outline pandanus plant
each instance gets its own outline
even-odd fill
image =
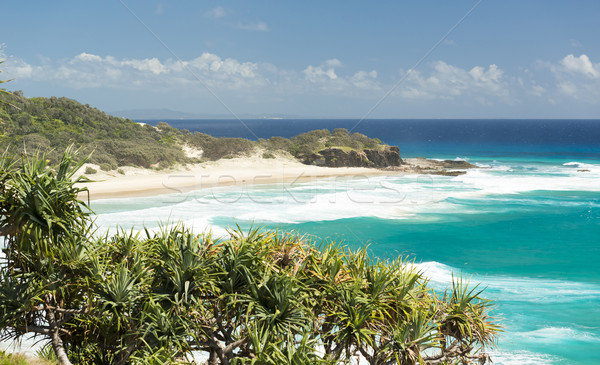
[[[439,295],[428,287],[426,279],[406,259],[386,260],[373,259],[366,248],[351,250],[340,242],[314,243],[296,234],[253,228],[245,231],[238,227],[230,230],[227,236],[216,239],[209,234],[196,234],[179,224],[164,227],[155,233],[146,230],[138,233],[120,230],[113,236],[95,234],[90,210],[80,198],[86,189],[76,186],[86,178],[75,178],[75,171],[81,166],[69,148],[56,166],[50,166],[43,155],[25,156],[15,159],[4,154],[0,162],[0,231],[5,241],[5,255],[0,266],[0,325],[4,339],[16,339],[28,332],[45,338],[60,364],[127,364],[188,363],[199,354],[205,354],[207,364],[342,364],[361,356],[370,364],[432,364],[484,362],[488,360],[485,350],[493,344],[499,329],[489,313],[491,302],[482,297],[482,291],[457,278],[447,295]]]

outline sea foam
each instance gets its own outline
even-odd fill
[[[574,161],[566,166],[554,165],[516,172],[509,170],[510,166],[497,164],[490,169],[471,169],[464,175],[453,177],[422,175],[361,177],[352,179],[346,178],[330,178],[298,183],[248,187],[224,187],[200,190],[183,194],[173,194],[147,198],[138,198],[123,200],[110,200],[93,202],[92,207],[99,207],[98,223],[103,226],[127,223],[134,227],[152,226],[169,219],[198,222],[197,226],[203,229],[212,222],[215,217],[230,217],[235,220],[263,223],[299,223],[313,221],[324,221],[360,217],[375,217],[385,219],[422,219],[426,214],[429,220],[435,215],[441,217],[450,213],[468,214],[486,212],[486,205],[493,199],[514,203],[525,203],[509,197],[528,192],[541,190],[554,191],[600,191],[600,166],[589,172],[578,172]],[[532,204],[549,204],[549,202],[531,201]],[[497,213],[500,205],[496,204],[493,210]]]

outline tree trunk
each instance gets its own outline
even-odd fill
[[[63,343],[60,337],[58,331],[59,333],[58,329],[53,330],[52,339],[52,346],[55,353],[60,364],[65,365],[71,365],[71,363],[69,359],[68,358],[63,346]]]
[[[52,347],[55,353],[60,364],[65,365],[71,365],[71,363],[67,356],[62,340],[59,334],[59,328],[56,324],[56,319],[53,311],[49,309],[46,309],[47,317],[52,331],[51,340]]]

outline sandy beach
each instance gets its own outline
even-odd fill
[[[378,175],[400,174],[410,172],[411,168],[391,170],[353,167],[333,168],[305,165],[290,157],[280,156],[270,159],[265,159],[257,155],[253,156],[225,159],[170,169],[159,170],[125,167],[120,169],[122,173],[116,171],[106,172],[100,170],[98,166],[91,164],[87,164],[79,171],[84,172],[87,166],[94,168],[98,173],[85,176],[94,181],[84,184],[88,187],[90,200],[127,197],[148,196],[163,194],[179,193],[220,186],[281,183],[311,180],[333,177],[360,177]]]

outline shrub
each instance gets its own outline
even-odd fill
[[[96,174],[97,172],[98,171],[90,166],[87,166],[85,170],[85,174],[91,175],[92,174]]]
[[[275,159],[276,157],[273,153],[266,151],[268,152],[264,152],[262,156],[263,159]]]
[[[171,165],[178,162],[183,163],[188,162],[178,143],[183,133],[165,123],[160,123],[158,128],[148,125],[144,126],[127,119],[112,117],[96,109],[66,98],[25,98],[21,95],[0,93],[0,148],[5,148],[12,144],[19,152],[26,150],[30,153],[51,148],[62,151],[72,142],[88,153],[94,152],[89,162],[97,164],[108,163],[114,168],[125,165],[131,165],[145,167],[162,160]],[[60,153],[49,153],[48,157],[55,162],[61,158]]]
[[[99,165],[100,169],[103,171],[109,171],[113,170],[113,166],[109,165],[111,164],[105,163],[103,163]]]
[[[199,148],[203,150],[203,157],[212,160],[217,160],[223,158],[231,158],[250,154],[259,143],[241,138],[216,138],[206,134],[196,132],[186,136],[186,142],[192,146]]]

